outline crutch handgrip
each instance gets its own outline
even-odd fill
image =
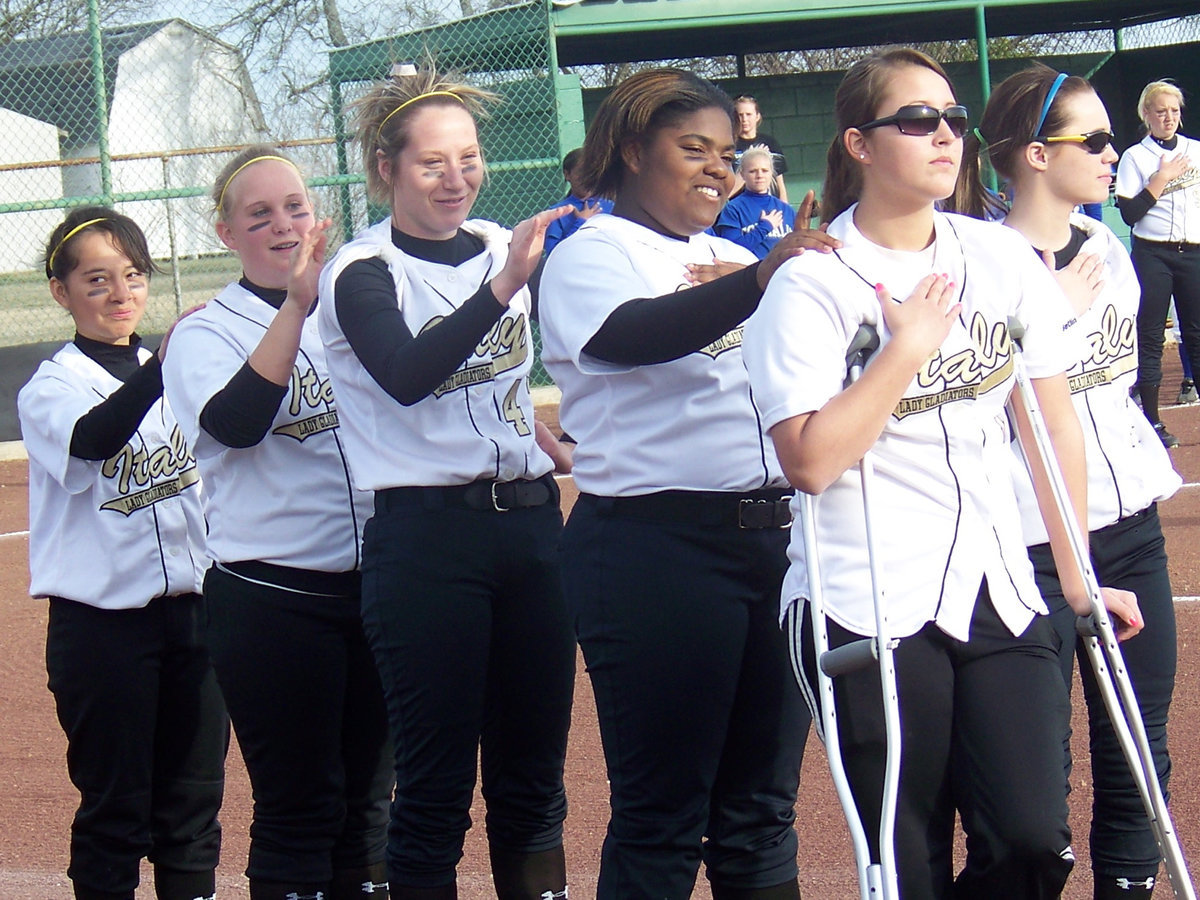
[[[820,658],[820,665],[823,672],[832,678],[863,669],[877,663],[878,657],[875,640],[870,638],[854,641],[823,653]]]
[[[1099,637],[1102,633],[1101,629],[1094,613],[1084,616],[1078,616],[1076,620],[1076,630],[1079,635],[1085,639],[1095,637]]]
[[[861,323],[849,345],[846,353],[847,373],[843,387],[847,386],[855,380],[865,366],[867,360],[879,346],[880,341],[876,327],[868,323]]]
[[[1021,321],[1015,317],[1009,317],[1007,321],[1007,327],[1008,333],[1012,341],[1021,349],[1021,345],[1025,332],[1025,327]]]

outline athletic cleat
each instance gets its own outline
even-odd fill
[[[1193,380],[1189,379],[1183,379],[1177,401],[1178,404],[1188,404],[1200,401],[1200,395]]]
[[[1164,447],[1168,449],[1178,448],[1180,443],[1177,437],[1167,431],[1164,423],[1160,422],[1154,424],[1154,430],[1159,437]]]

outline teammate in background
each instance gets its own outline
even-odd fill
[[[771,152],[763,147],[753,147],[743,152],[738,168],[746,188],[724,206],[714,226],[716,234],[748,249],[761,261],[779,241],[795,228],[795,211],[786,203],[771,195],[769,191],[774,178],[774,170]]]
[[[203,638],[205,605],[198,592],[206,560],[197,464],[162,394],[161,364],[169,338],[152,354],[135,331],[145,311],[153,265],[143,233],[131,219],[100,206],[72,210],[48,238],[45,268],[51,295],[74,319],[76,336],[40,367],[18,395],[18,412],[30,466],[30,594],[50,598],[46,656],[50,687],[68,743],[67,770],[82,799],[72,826],[69,873],[77,900],[134,900],[142,857],[151,860],[158,900],[212,900],[221,838],[217,814],[222,800],[228,722]]]
[[[612,815],[602,853],[597,896],[602,900],[689,897],[702,859],[716,900],[798,898],[794,806],[809,717],[789,674],[786,643],[776,624],[776,600],[786,564],[787,486],[773,453],[765,446],[741,359],[741,330],[776,267],[805,240],[836,247],[822,233],[789,234],[762,263],[736,244],[705,234],[733,186],[734,106],[720,89],[684,70],[658,69],[635,74],[616,87],[601,105],[585,140],[582,178],[587,190],[616,197],[612,215],[595,216],[547,260],[542,282],[543,361],[562,392],[561,421],[578,441],[573,474],[581,493],[564,534],[564,586],[593,685],[611,789]],[[704,267],[707,283],[691,286],[696,267]],[[736,271],[715,279],[728,262]]]
[[[358,103],[357,130],[371,197],[390,205],[392,214],[343,247],[322,274],[319,318],[336,393],[343,410],[347,454],[356,486],[375,491],[375,513],[364,534],[363,618],[384,685],[395,746],[396,790],[389,833],[388,864],[394,898],[453,899],[479,759],[494,887],[499,900],[564,900],[567,894],[562,828],[566,810],[563,771],[573,689],[575,648],[562,597],[558,547],[562,521],[554,469],[569,470],[569,454],[535,418],[527,377],[532,364],[527,281],[541,257],[546,226],[569,209],[543,211],[509,231],[487,220],[467,219],[486,173],[475,122],[496,96],[426,68],[376,84]]]
[[[601,197],[591,197],[578,186],[578,165],[582,152],[580,148],[575,148],[564,157],[562,166],[564,178],[569,186],[568,195],[552,208],[570,206],[574,214],[564,216],[551,222],[546,230],[544,245],[544,253],[548,255],[560,241],[574,233],[584,221],[596,214],[612,212],[612,200]]]
[[[1070,710],[1056,651],[1057,639],[1033,578],[1007,468],[1008,438],[1004,406],[1013,385],[1009,315],[1026,324],[1023,355],[1075,500],[1082,509],[1086,496],[1082,440],[1063,374],[1074,336],[1062,328],[1071,313],[1047,268],[1011,228],[935,212],[935,204],[953,193],[968,119],[940,65],[920,52],[900,47],[870,57],[852,66],[835,95],[836,136],[829,150],[822,206],[844,246],[835,257],[808,253],[781,266],[746,329],[745,356],[755,397],[788,479],[814,497],[821,580],[831,647],[875,632],[859,476],[854,467],[868,450],[876,463],[872,505],[878,570],[885,575],[903,732],[895,837],[900,891],[903,897],[1057,897],[1072,868],[1063,751]],[[875,860],[886,740],[878,669],[873,667],[839,677],[835,687],[843,755]],[[811,589],[801,530],[794,529],[782,601],[794,662],[810,699],[815,697],[814,645],[805,601]],[[843,390],[846,348],[863,322],[876,324],[882,344],[858,381]],[[956,808],[968,838],[965,865],[956,880],[951,866]],[[1140,622],[1133,597],[1108,590],[1115,613],[1126,622]],[[1083,613],[1090,604],[1080,576],[1063,579],[1072,608]],[[1059,559],[1068,560],[1062,524],[1047,493],[1047,514]]]
[[[787,204],[788,198],[783,176],[788,170],[786,159],[779,148],[775,137],[757,130],[763,119],[756,99],[745,94],[735,99],[736,128],[735,163],[740,161],[741,156],[748,148],[761,146],[771,151],[775,173],[769,192]],[[735,181],[735,194],[741,185],[740,181]]]
[[[1191,372],[1200,371],[1200,144],[1177,132],[1181,123],[1182,91],[1168,80],[1148,83],[1138,101],[1138,114],[1148,132],[1140,142],[1126,149],[1119,160],[1116,186],[1117,204],[1124,221],[1132,227],[1132,260],[1142,290],[1138,321],[1138,384],[1143,412],[1155,427],[1164,446],[1174,448],[1180,444],[1159,419],[1159,396],[1166,315],[1173,294],[1183,347],[1189,355]]]
[[[1072,210],[1076,205],[1106,198],[1116,156],[1105,106],[1085,79],[1063,75],[1039,64],[1007,78],[993,90],[979,127],[965,142],[963,206],[968,210],[981,208],[978,174],[981,141],[996,172],[1018,186],[1006,224],[1025,236],[1054,272],[1087,339],[1076,356],[1064,358],[1076,412],[1085,432],[1091,560],[1099,580],[1135,593],[1146,624],[1138,637],[1124,644],[1123,652],[1151,744],[1164,795],[1170,767],[1166,728],[1176,668],[1176,626],[1163,537],[1155,503],[1172,495],[1182,482],[1153,429],[1128,395],[1137,365],[1136,326],[1140,288],[1128,254],[1110,229]],[[1039,588],[1061,640],[1060,657],[1064,681],[1070,691],[1076,646],[1089,717],[1093,799],[1090,851],[1096,900],[1151,896],[1160,861],[1159,849],[1075,627],[1076,616],[1064,598],[1025,463],[1014,455],[1014,482]]]
[[[252,900],[316,897],[331,900],[386,895],[384,853],[391,782],[385,706],[360,619],[359,541],[369,511],[370,495],[352,489],[321,342],[312,315],[329,220],[318,222],[301,173],[276,147],[254,145],[231,159],[219,174],[212,192],[220,238],[240,259],[244,275],[176,329],[164,375],[166,389],[204,474],[212,565],[204,580],[214,663],[253,787],[254,807],[247,872]]]

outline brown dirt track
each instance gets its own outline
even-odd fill
[[[0,895],[8,900],[60,900],[71,896],[66,869],[69,825],[76,799],[65,772],[65,740],[56,722],[44,672],[45,603],[28,599],[27,539],[18,533],[27,528],[27,473],[24,461],[0,461],[0,633],[4,634],[0,671]],[[566,837],[572,897],[585,900],[594,894],[600,847],[607,820],[607,786],[590,690],[580,663],[567,771],[570,808]],[[843,818],[830,784],[823,749],[814,737],[809,741],[798,806],[801,884],[805,898],[857,898],[854,866]],[[1178,603],[1180,658],[1171,729],[1173,813],[1185,851],[1195,856],[1200,845],[1200,674],[1200,602]],[[1200,597],[1200,406],[1165,410],[1164,419],[1184,444],[1172,456],[1188,485],[1161,507],[1176,596]],[[230,752],[226,800],[222,815],[225,831],[224,861],[219,871],[219,897],[248,897],[242,871],[246,856],[250,805],[248,780],[235,746]],[[1090,792],[1085,723],[1076,686],[1072,822],[1079,862],[1063,897],[1083,899],[1091,896],[1086,840]],[[467,900],[492,896],[481,827],[473,829],[459,871],[460,896]],[[138,900],[153,897],[146,869]],[[711,897],[701,875],[695,897]],[[564,492],[565,509],[575,496],[568,482]],[[477,797],[473,819],[482,822],[482,809]],[[553,422],[553,409],[538,412]],[[1174,373],[1164,384],[1178,383]]]

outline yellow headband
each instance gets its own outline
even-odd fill
[[[382,129],[389,119],[406,107],[416,102],[430,97],[441,96],[451,97],[466,106],[465,102],[455,93],[450,91],[440,90],[420,94],[407,100],[388,113],[381,122],[377,130],[377,140],[381,140]]]
[[[52,271],[54,262],[58,253],[66,243],[71,238],[89,226],[108,220],[108,217],[101,217],[88,220],[78,225],[72,229],[60,240],[55,248],[50,255],[47,261],[47,269]]]
[[[253,158],[244,163],[236,169],[227,179],[219,195],[217,206],[217,211],[218,215],[223,214],[223,205],[224,197],[229,186],[236,176],[249,166],[260,161],[271,160],[281,161],[299,170],[291,160],[277,155],[261,155]]]

